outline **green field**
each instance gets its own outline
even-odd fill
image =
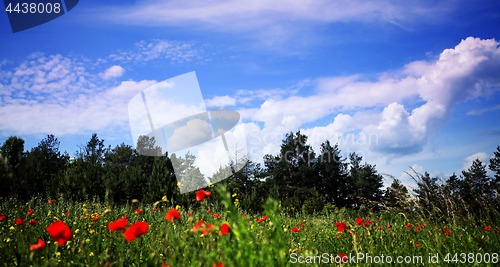
[[[469,266],[481,261],[480,266],[497,266],[500,247],[499,222],[483,221],[455,223],[444,223],[438,220],[410,219],[403,213],[369,213],[358,216],[351,211],[337,210],[323,214],[305,215],[283,211],[277,201],[269,199],[262,214],[249,214],[234,205],[237,195],[232,195],[221,186],[216,186],[210,198],[222,198],[219,205],[210,205],[205,199],[198,210],[187,210],[177,207],[181,217],[173,223],[165,218],[166,213],[173,208],[168,201],[160,200],[154,204],[134,202],[126,205],[109,207],[104,203],[84,203],[61,200],[33,199],[26,203],[21,203],[12,199],[1,201],[1,221],[0,248],[1,266],[163,266],[212,266],[219,263],[225,266],[289,266],[304,262],[310,265],[351,266],[367,266],[388,265],[389,258],[395,266],[447,266],[464,262]],[[125,215],[128,222],[126,228],[141,220],[149,225],[146,233],[129,242],[121,231],[110,231],[108,225]],[[45,228],[59,220],[64,222],[71,230],[72,238],[62,246],[55,241]],[[220,234],[220,225],[226,221],[231,229],[228,234]],[[30,250],[30,245],[37,244],[39,238],[47,245],[43,248]],[[339,254],[352,255],[347,263],[340,263]],[[202,219],[205,227],[194,233],[193,228]],[[17,225],[15,219],[25,219],[24,223]],[[36,225],[29,224],[31,219],[36,220]],[[213,224],[215,229],[207,228],[208,224]],[[202,229],[211,230],[203,235]],[[34,213],[27,215],[30,208]],[[347,229],[343,230],[342,221]],[[136,213],[139,208],[143,213]]]

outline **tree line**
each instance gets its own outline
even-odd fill
[[[232,166],[220,166],[218,171],[211,177],[205,177],[195,164],[196,156],[188,154],[183,157],[162,155],[153,137],[141,136],[135,149],[123,143],[113,148],[104,146],[104,141],[94,134],[86,144],[79,147],[75,158],[71,160],[68,153],[59,151],[60,142],[53,135],[49,135],[30,151],[24,151],[24,140],[13,135],[0,146],[0,197],[27,200],[34,197],[47,198],[61,197],[75,201],[85,201],[91,198],[122,205],[133,198],[150,204],[165,196],[176,205],[186,206],[197,206],[193,193],[180,194],[179,185],[197,179],[226,185],[230,191],[236,194],[238,207],[258,213],[268,197],[278,199],[285,211],[310,213],[319,212],[337,212],[341,209],[361,211],[402,211],[437,216],[491,216],[492,211],[498,213],[499,203],[498,192],[500,184],[500,145],[487,166],[476,158],[471,167],[458,176],[454,174],[447,179],[416,173],[412,176],[418,186],[410,192],[397,178],[392,177],[393,181],[390,187],[383,189],[383,176],[376,171],[376,166],[362,161],[362,157],[353,152],[344,159],[337,144],[333,145],[327,140],[321,144],[320,152],[317,156],[312,147],[307,144],[307,136],[299,132],[288,133],[283,140],[278,155],[264,155],[263,165],[249,160],[243,155],[233,155]],[[244,166],[233,175],[231,170],[237,164]],[[491,177],[487,175],[486,167],[495,174]],[[174,172],[173,163],[181,168]],[[160,155],[156,157],[142,155]]]

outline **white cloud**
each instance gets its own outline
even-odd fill
[[[106,70],[102,73],[99,74],[100,77],[105,80],[122,76],[125,71],[125,69],[118,65],[114,65]]]
[[[485,112],[491,111],[495,110],[500,109],[500,104],[492,107],[488,107],[478,110],[471,110],[466,113],[466,115],[479,115]]]
[[[206,105],[210,107],[217,107],[232,106],[236,105],[236,99],[227,95],[225,96],[216,96],[211,99],[205,100]]]
[[[469,37],[454,48],[444,50],[439,59],[433,62],[412,62],[393,75],[383,74],[375,81],[362,81],[362,75],[318,79],[316,94],[309,96],[290,95],[282,98],[269,98],[257,109],[242,110],[242,116],[251,120],[264,122],[262,134],[272,132],[282,135],[288,132],[297,130],[304,124],[336,114],[342,114],[327,126],[306,129],[308,134],[317,134],[328,137],[343,136],[346,132],[360,131],[357,138],[373,136],[377,142],[366,142],[362,145],[353,143],[351,147],[381,153],[386,156],[393,157],[420,152],[430,139],[439,132],[440,127],[449,119],[452,109],[457,103],[492,94],[497,91],[500,85],[500,54],[499,43],[492,39],[486,40]],[[420,106],[408,111],[401,103],[409,100],[420,101]],[[354,116],[342,112],[354,112]],[[383,108],[379,114],[373,113]],[[315,143],[323,142],[316,138]]]
[[[45,56],[40,53],[34,53],[28,57],[28,61],[21,64],[4,77],[2,85],[3,96],[0,101],[0,134],[5,135],[41,135],[50,134],[59,135],[118,130],[122,132],[128,128],[127,104],[131,97],[146,88],[156,83],[156,81],[126,81],[115,87],[109,87],[97,84],[96,75],[89,74],[83,64],[71,58],[60,55]]]
[[[482,162],[485,167],[489,162],[490,157],[485,153],[483,152],[479,152],[477,153],[467,157],[464,159],[465,161],[463,164],[463,165],[462,171],[466,171],[472,166],[473,160],[474,162],[477,158],[478,159]]]
[[[258,29],[267,36],[286,35],[294,27],[290,27],[291,22],[295,25],[306,24],[325,24],[339,22],[383,22],[390,23],[400,26],[414,21],[419,18],[428,23],[439,20],[452,10],[454,6],[446,3],[431,4],[423,2],[378,1],[348,0],[330,1],[316,0],[306,1],[298,0],[286,1],[282,0],[274,1],[257,0],[244,3],[235,0],[231,1],[201,1],[196,2],[182,1],[153,1],[141,2],[134,5],[124,5],[105,8],[113,11],[104,13],[100,10],[93,10],[93,15],[97,14],[99,18],[121,24],[150,26],[154,27],[163,26],[179,26],[213,28],[224,31],[245,30]]]
[[[109,55],[110,59],[119,61],[130,62],[146,62],[158,59],[169,60],[173,63],[181,63],[195,59],[200,59],[201,57],[202,51],[195,48],[193,43],[155,39],[151,42],[141,41],[135,44],[135,49],[126,51],[121,51],[115,54]]]

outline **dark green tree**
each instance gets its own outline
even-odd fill
[[[491,180],[491,188],[497,190],[498,193],[500,193],[500,146],[497,146],[497,151],[494,152],[494,156],[490,159],[489,169],[495,173],[494,175],[494,179]]]
[[[350,206],[350,201],[349,197],[353,190],[353,186],[348,176],[347,165],[341,155],[337,143],[333,148],[328,140],[321,145],[321,154],[318,158],[317,168],[319,172],[319,179],[316,185],[317,190],[320,195],[324,197],[326,201],[332,203],[338,207],[343,207]]]
[[[317,169],[315,168],[317,161],[312,147],[306,144],[308,136],[302,135],[299,130],[296,134],[290,133],[286,135],[282,143],[279,156],[266,155],[264,159],[264,163],[266,167],[266,176],[271,177],[271,190],[276,190],[276,194],[282,202],[283,207],[287,207],[293,210],[301,209],[305,200],[315,195],[315,187],[319,178]]]
[[[383,183],[383,177],[377,174],[375,167],[367,163],[361,165],[362,157],[357,155],[356,153],[350,153],[350,162],[349,177],[353,186],[353,189],[351,195],[352,207],[357,209],[363,205],[370,209],[375,210],[380,209],[380,204],[383,198],[383,193],[382,189]]]
[[[440,185],[437,183],[439,178],[435,177],[431,178],[428,172],[426,172],[422,175],[418,174],[417,187],[414,191],[418,198],[418,202],[421,208],[430,213],[442,210],[443,206],[441,206],[443,198],[440,189]]]
[[[1,182],[2,186],[2,194],[6,196],[10,195],[19,198],[25,199],[29,196],[28,187],[24,165],[25,161],[24,144],[24,140],[15,136],[10,136],[0,148],[0,153],[3,165],[2,168]]]
[[[403,209],[408,206],[407,204],[408,202],[409,194],[408,190],[404,184],[398,179],[396,178],[395,177],[390,187],[388,187],[385,191],[384,198],[386,205],[389,209]]]
[[[76,153],[77,156],[75,160],[79,170],[83,173],[83,195],[91,197],[99,197],[103,198],[105,193],[104,177],[104,171],[103,167],[106,153],[110,148],[105,148],[104,141],[99,139],[96,133],[94,133],[89,142],[78,151]]]
[[[49,135],[39,143],[37,147],[33,148],[27,155],[27,162],[26,167],[28,186],[28,188],[32,197],[35,193],[39,193],[45,196],[50,190],[51,185],[58,174],[66,168],[66,163],[68,165],[70,157],[67,152],[61,153],[59,149],[60,142],[53,135]],[[51,193],[55,195],[55,191]]]

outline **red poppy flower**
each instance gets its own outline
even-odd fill
[[[208,192],[203,190],[199,190],[196,194],[196,199],[197,201],[201,201],[205,199],[205,198],[210,196],[211,194],[211,192]]]
[[[390,225],[386,225],[386,229],[390,228]]]
[[[416,247],[421,246],[416,242],[415,242],[415,246],[418,246]]]
[[[52,236],[53,240],[61,245],[63,245],[69,240],[73,237],[72,233],[69,227],[61,221],[56,221],[46,228],[47,232]]]
[[[157,210],[157,208],[155,208],[154,207],[153,212],[156,212]]]
[[[167,220],[172,221],[172,222],[181,217],[181,216],[177,210],[178,209],[172,209],[168,212],[167,213],[165,217]]]
[[[139,214],[143,212],[139,209],[137,209],[135,213],[135,214]]]
[[[48,200],[49,205],[50,204],[54,203],[54,200]]]
[[[263,216],[261,220],[264,221],[268,218],[267,216]]]
[[[219,235],[223,235],[228,234],[231,230],[230,226],[226,223],[223,223],[220,227],[221,232],[220,230]]]
[[[346,263],[348,260],[347,255],[343,253],[337,255],[341,258],[342,262]]]
[[[445,232],[445,235],[448,236],[451,234],[451,230],[449,230]]]
[[[138,222],[128,228],[124,233],[125,239],[129,242],[146,233],[148,229],[148,224],[145,222],[140,221]]]
[[[113,222],[111,222],[108,226],[108,227],[110,231],[114,231],[121,230],[123,232],[125,232],[125,226],[127,225],[128,221],[125,219],[118,219],[117,221]]]
[[[213,214],[213,217],[217,218],[221,218],[221,215],[215,214]]]
[[[292,232],[300,232],[301,229],[296,227],[293,227]]]
[[[37,250],[42,248],[46,248],[44,247],[46,246],[43,240],[42,239],[38,239],[38,243],[36,244],[30,245],[30,250]]]
[[[188,213],[188,217],[191,216],[191,213]]]
[[[446,229],[446,226],[444,226],[443,229]]]
[[[21,225],[26,221],[23,219],[15,219],[15,224],[17,225]]]
[[[34,213],[35,212],[31,209],[29,209],[27,215],[30,215]]]
[[[223,265],[220,261],[216,264],[213,264],[213,267],[225,267],[225,265]]]
[[[489,226],[487,226],[483,229],[487,230],[491,230],[491,227]]]
[[[337,222],[338,223],[334,223],[336,224],[334,225],[338,227],[338,231],[342,232],[343,231],[347,229],[348,228],[344,222],[341,223]]]
[[[31,219],[30,222],[31,225],[34,226],[35,226],[37,222],[35,221],[37,220]]]
[[[500,233],[500,231],[496,229],[494,230],[496,233]]]
[[[246,217],[246,214],[243,214],[242,217]]]
[[[365,227],[368,227],[370,223],[374,224],[373,223],[371,220],[367,220],[364,224]]]
[[[420,229],[422,228],[417,227],[417,229],[415,229],[419,232],[423,231]]]
[[[210,210],[208,210],[207,213],[209,213],[209,214],[213,212]]]
[[[6,217],[2,215],[1,217],[0,215],[0,221],[4,220],[5,218]]]
[[[356,223],[359,227],[360,224],[364,222],[365,221],[361,218],[357,218],[356,221]]]
[[[124,215],[123,214],[122,219],[126,219],[126,215]]]
[[[198,229],[203,227],[204,225],[204,224],[203,220],[200,220],[198,224],[195,224],[195,225],[192,230],[193,230],[194,233],[196,233]]]
[[[167,265],[163,262],[162,261],[162,266],[165,267],[169,267],[169,265]]]
[[[215,229],[215,225],[211,224],[207,224],[206,227],[206,229],[202,229],[201,231],[203,235],[208,235],[206,234],[210,233],[210,229]]]
[[[97,216],[93,218],[93,221],[96,221],[101,217]]]

